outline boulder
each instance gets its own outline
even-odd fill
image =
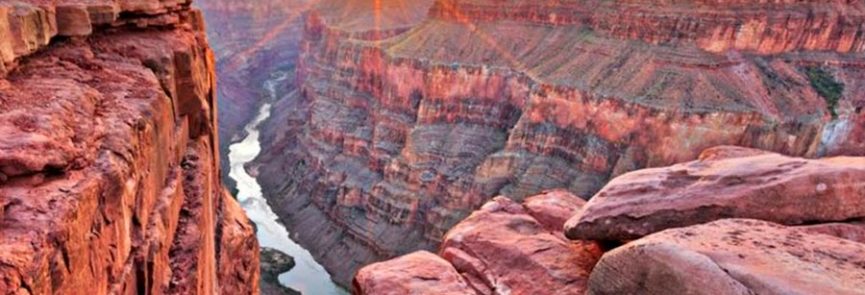
[[[445,235],[440,254],[443,259],[429,257],[425,251],[361,268],[355,279],[355,291],[361,294],[413,294],[407,286],[421,286],[429,288],[437,293],[455,289],[456,282],[469,286],[471,291],[481,294],[584,294],[589,274],[602,254],[601,246],[594,242],[572,241],[565,239],[561,229],[565,219],[581,208],[585,201],[565,191],[551,191],[527,199],[523,205],[504,197],[496,197],[457,225]],[[442,273],[443,278],[428,275],[433,265]],[[459,276],[458,280],[449,278],[449,271]],[[375,293],[383,290],[397,290],[392,293]],[[422,284],[417,282],[418,278],[427,278]]]
[[[543,219],[552,222],[557,213],[572,212],[580,208],[580,200],[564,191],[546,194],[526,200],[533,206],[523,206],[504,197],[497,197],[457,225],[446,235],[442,247],[442,256],[456,267],[476,289],[485,294],[583,294],[589,274],[602,253],[599,246],[592,242],[573,242],[565,240],[561,232],[562,223],[544,225],[529,212],[543,212]],[[547,212],[541,207],[553,209]],[[547,227],[557,229],[551,232]]]
[[[526,211],[540,223],[550,231],[561,232],[564,223],[586,204],[586,201],[564,190],[552,190],[538,195],[527,198],[523,203]]]
[[[585,205],[585,209],[568,221],[565,226],[566,235],[572,239],[595,240],[629,240],[670,228],[683,227],[725,218],[751,218],[792,225],[816,222],[842,221],[865,216],[865,157],[841,157],[816,160],[789,157],[778,154],[735,147],[717,147],[706,151],[695,161],[661,168],[647,169],[625,174],[611,181]]]
[[[589,294],[832,294],[865,294],[865,245],[820,234],[810,234],[799,229],[763,221],[744,219],[727,219],[701,225],[668,230],[642,238],[605,254],[596,267],[589,280]]]
[[[393,260],[372,264],[361,269],[355,277],[353,282],[355,294],[396,295],[412,294],[417,295],[472,295],[477,294],[447,261],[429,252],[419,251]]]

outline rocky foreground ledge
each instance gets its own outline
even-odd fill
[[[738,147],[716,147],[703,152],[699,160],[668,167],[635,171],[614,179],[587,203],[563,191],[551,192],[527,199],[522,205],[501,197],[492,200],[446,234],[438,256],[425,251],[361,268],[354,280],[354,294],[865,294],[865,226],[861,221],[865,216],[865,158],[845,157],[809,160]]]
[[[252,294],[258,292],[258,245],[252,228],[239,205],[223,189],[219,179],[212,52],[204,36],[202,16],[185,0],[83,0],[69,1],[31,0],[23,1],[0,1],[0,196],[0,294]]]

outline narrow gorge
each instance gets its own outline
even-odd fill
[[[279,275],[278,280],[280,284],[300,293],[305,294],[337,295],[346,293],[332,281],[329,275],[321,265],[317,263],[310,253],[291,239],[289,233],[268,204],[256,179],[246,171],[245,165],[255,158],[261,151],[258,126],[271,115],[271,103],[265,103],[261,108],[258,115],[246,126],[245,131],[246,137],[241,141],[230,146],[228,159],[230,163],[229,177],[236,182],[237,198],[251,220],[256,224],[258,239],[261,247],[271,248],[283,253],[292,257],[295,262],[290,271]],[[265,82],[263,88],[268,91],[271,100],[277,94],[276,87],[277,83],[285,83],[288,73],[279,73]],[[273,290],[271,294],[279,294],[278,290]],[[262,282],[263,285],[272,282]]]

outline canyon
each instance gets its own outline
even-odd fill
[[[219,140],[215,94],[215,59],[205,36],[203,15],[186,0],[100,0],[72,1],[0,1],[0,190],[0,294],[259,294],[259,247],[252,224],[221,182]]]
[[[207,23],[207,34],[214,51],[217,77],[217,92],[219,121],[219,135],[223,140],[220,147],[221,156],[228,156],[228,146],[241,140],[245,135],[245,125],[253,120],[260,105],[272,98],[263,86],[276,72],[286,72],[292,75],[298,58],[300,41],[303,25],[303,14],[308,10],[309,2],[302,0],[269,0],[255,1],[199,0],[194,3],[201,10]],[[278,97],[293,90],[293,83],[282,83],[277,85]],[[223,180],[233,194],[237,194],[234,180],[223,173]],[[228,171],[227,161],[222,163],[222,171]]]
[[[721,145],[737,145],[798,157],[865,156],[865,76],[865,5],[860,1],[741,1],[729,0],[673,1],[620,0],[614,1],[494,1],[490,0],[352,1],[323,0],[313,5],[304,20],[293,91],[273,104],[273,116],[261,126],[262,153],[247,169],[257,175],[266,198],[299,243],[311,251],[340,284],[348,286],[359,267],[419,250],[436,251],[447,244],[448,231],[498,195],[518,204],[547,190],[561,189],[581,198],[591,198],[613,178],[636,170],[697,160],[704,150]],[[476,276],[464,276],[465,268],[440,274],[456,295],[465,290],[482,290]],[[448,262],[427,253],[399,259],[407,265],[435,264],[447,270]],[[565,236],[552,232],[547,238],[567,244]]]
[[[0,0],[0,294],[297,294],[537,294],[776,294],[803,293],[863,294],[865,276],[865,6],[863,0],[771,1],[717,0],[568,0],[546,1],[454,0],[268,0],[257,1],[191,0]]]

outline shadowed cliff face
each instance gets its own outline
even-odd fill
[[[234,199],[223,190],[219,177],[219,164],[213,56],[203,32],[204,23],[200,12],[189,7],[189,1],[34,1],[0,2],[0,196],[0,292],[8,294],[250,294],[258,291],[258,245],[251,225]]]
[[[502,195],[518,200],[547,189],[563,188],[582,196],[591,196],[611,177],[640,168],[660,166],[695,159],[700,151],[721,144],[740,145],[806,157],[822,154],[860,154],[865,87],[862,83],[864,51],[862,2],[854,1],[663,1],[558,1],[551,3],[470,0],[392,1],[322,1],[306,19],[296,80],[299,90],[276,103],[274,116],[263,128],[264,151],[256,167],[266,194],[304,245],[311,249],[343,285],[360,265],[413,250],[436,248],[447,230],[493,196]]]

